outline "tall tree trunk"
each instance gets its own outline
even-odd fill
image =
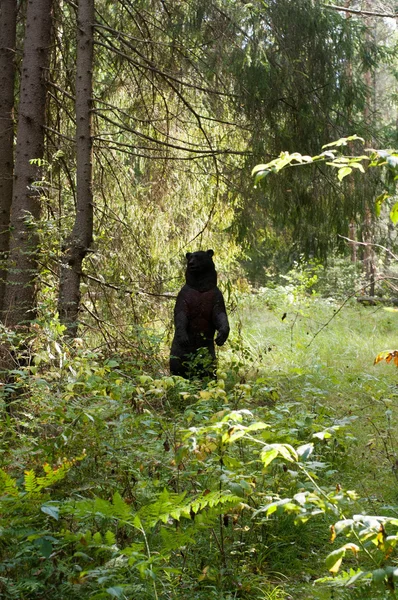
[[[351,241],[352,239],[351,248],[351,262],[356,263],[357,261],[356,227],[355,218],[354,214],[350,220],[348,236]],[[349,58],[347,62],[346,69],[346,75],[349,86],[352,86],[353,80],[353,67],[351,58]],[[352,197],[354,194],[354,182],[353,178],[348,178],[347,187],[349,196]],[[347,111],[347,121],[351,126],[352,114],[352,104],[349,104]],[[351,6],[351,0],[346,0],[344,6],[349,9]],[[351,17],[350,13],[346,12],[345,17],[346,19],[350,19]]]
[[[74,227],[65,244],[61,270],[58,308],[61,322],[66,325],[67,333],[70,337],[76,336],[78,324],[78,316],[80,301],[80,286],[82,263],[92,243],[93,229],[92,157],[92,82],[93,60],[94,0],[78,0],[77,29],[76,99],[76,123],[77,181],[77,203]]]
[[[374,246],[374,216],[369,206],[367,198],[366,203],[363,230],[363,241],[367,244],[364,248],[364,263],[366,280],[368,284],[368,292],[370,296],[375,296],[376,264]],[[366,88],[366,94],[364,114],[364,122],[371,128],[374,122],[374,108],[373,104],[374,96],[374,86],[375,80],[369,67],[364,75],[364,81]],[[365,19],[366,27],[366,38],[370,46],[372,39],[371,27],[372,25],[370,18]],[[371,11],[372,6],[370,0],[366,0],[365,7],[366,11]],[[368,147],[372,147],[372,142],[370,133],[368,133],[366,142]]]
[[[13,152],[14,130],[13,108],[14,103],[15,64],[16,22],[17,4],[16,0],[1,0],[0,7],[0,316],[2,310],[4,297],[6,273],[5,262],[9,247],[9,237],[10,213],[12,201],[13,179]]]
[[[52,0],[28,0],[21,79],[14,175],[13,195],[10,221],[11,231],[7,279],[3,310],[4,322],[11,327],[30,321],[35,315],[35,280],[37,272],[37,262],[36,257],[38,240],[34,223],[40,216],[40,191],[33,186],[34,182],[40,180],[41,170],[39,165],[30,163],[31,159],[39,159],[43,157],[44,149],[44,133],[46,98],[46,77],[51,39],[52,13]]]

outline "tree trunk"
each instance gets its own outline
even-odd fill
[[[3,312],[4,322],[11,327],[30,321],[35,315],[35,281],[37,273],[37,262],[36,257],[38,240],[34,222],[40,217],[40,191],[32,184],[40,179],[41,173],[40,165],[31,163],[31,159],[42,159],[44,151],[44,132],[46,97],[46,73],[48,66],[52,19],[52,0],[28,0],[27,9],[23,60],[22,65],[14,175],[13,195],[10,222],[11,227],[10,250]]]
[[[353,242],[351,245],[351,262],[356,264],[357,260],[357,254],[356,233],[356,226],[354,220],[351,220],[349,227],[349,237]]]
[[[365,212],[365,216],[363,232],[363,239],[367,244],[364,248],[364,258],[363,258],[365,270],[365,276],[367,284],[367,291],[368,295],[373,296],[375,295],[376,267],[375,255],[373,243],[374,243],[374,229],[373,216],[370,209],[366,207]]]
[[[4,297],[6,272],[5,263],[9,247],[9,239],[10,213],[12,201],[13,179],[13,152],[14,130],[13,108],[14,104],[15,62],[16,28],[16,20],[17,4],[16,0],[1,0],[0,7],[0,316],[2,311]]]
[[[364,248],[364,259],[365,275],[368,286],[368,295],[375,296],[376,264],[374,246],[374,217],[368,202],[366,202],[363,232],[363,241],[367,244]],[[364,115],[364,121],[371,130],[374,123],[374,116],[375,114],[373,104],[374,93],[373,90],[375,80],[369,67],[364,74],[364,81],[366,88],[366,93]],[[371,18],[365,19],[366,28],[366,38],[369,44],[372,42],[371,25]],[[366,142],[367,147],[373,147],[370,133],[369,133]],[[371,11],[371,5],[370,0],[366,0],[365,7],[366,11]]]
[[[77,335],[79,304],[80,306],[80,286],[82,263],[92,243],[93,229],[92,157],[92,92],[93,46],[94,0],[79,0],[77,20],[77,53],[76,76],[76,124],[77,180],[77,203],[74,227],[65,244],[61,268],[58,308],[61,322],[66,325],[68,336],[73,337]]]

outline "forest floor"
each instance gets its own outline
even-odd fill
[[[4,385],[3,400],[10,403],[1,424],[0,512],[2,516],[0,555],[0,597],[12,600],[41,600],[52,596],[63,600],[119,598],[123,600],[330,600],[394,598],[398,510],[398,394],[396,366],[382,361],[374,366],[374,358],[381,352],[397,348],[398,311],[381,307],[364,307],[352,301],[345,304],[278,289],[240,296],[231,312],[231,337],[219,353],[219,380],[206,386],[183,381],[151,368],[159,359],[103,354],[80,345],[72,349],[63,344],[57,324],[45,324],[37,336],[34,367],[15,371],[14,390]],[[385,515],[391,520],[381,523],[370,516]],[[370,586],[372,575],[379,587]]]

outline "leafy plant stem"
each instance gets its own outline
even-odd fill
[[[146,550],[149,561],[151,558],[151,554],[147,538],[145,531],[143,527],[137,527],[140,532],[142,533],[144,540]],[[155,600],[158,600],[158,595],[155,581],[152,577],[152,585],[153,587]],[[150,568],[151,572],[152,570],[152,565]]]
[[[225,556],[224,551],[216,532],[214,528],[211,528],[211,531],[215,540],[217,546],[222,557],[223,566],[225,567],[226,566],[225,561]],[[220,525],[222,528],[222,518],[220,515]]]

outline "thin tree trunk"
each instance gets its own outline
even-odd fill
[[[369,295],[374,296],[375,292],[376,265],[374,247],[373,248],[374,238],[374,218],[368,202],[365,211],[363,234],[363,239],[368,245],[364,247],[364,263],[366,280],[369,286],[368,291]],[[364,75],[364,81],[366,88],[366,94],[364,114],[364,122],[371,127],[374,120],[374,111],[372,111],[372,104],[374,96],[373,89],[375,80],[369,68]],[[365,21],[367,29],[366,32],[366,38],[369,44],[371,43],[371,19],[367,18]],[[372,10],[370,0],[366,0],[364,8],[368,11]],[[372,147],[372,142],[368,134],[367,145]]]
[[[356,264],[357,260],[357,254],[356,233],[356,227],[355,223],[352,219],[349,226],[349,237],[353,242],[351,245],[351,262]]]
[[[374,220],[370,209],[367,207],[365,210],[365,216],[363,234],[363,240],[368,244],[364,248],[364,259],[365,275],[368,286],[368,294],[375,297],[376,265],[374,247],[373,248],[374,238]]]
[[[68,336],[73,337],[77,335],[79,304],[80,306],[80,285],[82,265],[84,259],[91,246],[93,233],[92,155],[92,92],[93,46],[94,0],[79,0],[77,20],[77,53],[76,76],[76,123],[77,181],[77,202],[75,222],[71,233],[66,241],[61,268],[58,308],[61,322],[66,325]]]
[[[13,162],[14,120],[13,116],[14,98],[15,67],[16,23],[17,4],[16,0],[1,0],[0,7],[0,316],[2,311],[4,297],[6,272],[5,262],[9,248],[9,238],[10,214],[12,201],[13,179]]]
[[[14,175],[13,196],[10,223],[11,227],[10,250],[3,314],[5,323],[11,327],[30,321],[35,315],[35,281],[37,273],[37,263],[36,259],[38,240],[34,223],[40,216],[40,191],[32,184],[41,178],[41,169],[39,165],[30,163],[32,159],[42,159],[44,151],[44,132],[46,97],[46,73],[48,66],[52,24],[52,0],[28,0],[21,79]]]
[[[356,263],[357,261],[356,231],[355,216],[353,216],[350,222],[349,227],[349,231],[348,236],[353,242],[351,245],[351,262]],[[347,62],[346,69],[346,75],[350,86],[352,86],[353,78],[353,67],[351,58],[349,58]],[[352,198],[354,194],[354,182],[353,178],[348,178],[347,187],[349,196]],[[351,103],[348,107],[347,117],[348,123],[352,124],[351,123],[352,115],[352,106]],[[344,5],[346,9],[351,7],[351,0],[347,0]],[[345,15],[345,19],[350,19],[351,15],[347,12]]]

